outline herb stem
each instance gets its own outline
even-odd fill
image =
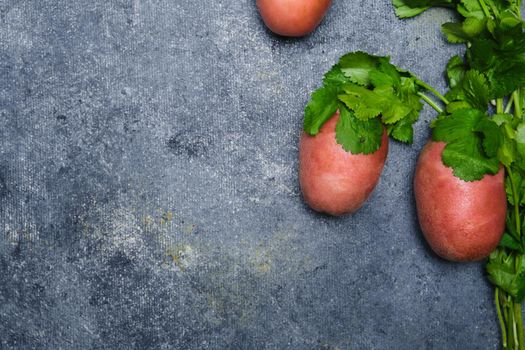
[[[437,97],[446,105],[450,104],[449,103],[448,99],[440,93],[434,88],[428,84],[423,81],[417,79],[415,83],[422,87],[431,92]]]
[[[484,0],[478,0],[481,7],[484,13],[487,18],[491,18],[491,15],[489,9],[488,9],[486,4],[485,4]]]
[[[508,114],[509,112],[510,114],[510,111],[514,102],[514,94],[512,94],[509,99],[505,109],[504,108],[504,113]]]
[[[440,114],[443,113],[443,110],[437,105],[438,104],[426,95],[420,92],[418,92],[417,95],[419,96],[429,105]]]
[[[496,101],[496,111],[499,115],[500,114],[504,112],[503,98],[498,98]]]
[[[506,169],[511,185],[512,194],[514,203],[515,222],[516,226],[516,231],[519,238],[521,238],[521,221],[520,217],[519,204],[520,200],[517,193],[516,186],[511,168],[507,165]]]
[[[515,303],[514,306],[514,314],[515,312],[514,318],[516,319],[517,333],[518,338],[519,350],[524,350],[525,348],[525,344],[524,331],[522,315],[522,308],[520,303]]]
[[[512,302],[510,296],[507,296],[506,305],[508,318],[507,319],[507,325],[508,329],[507,329],[510,348],[511,349],[515,349],[516,347],[516,340],[514,332],[514,321],[513,317],[514,313]]]
[[[497,286],[495,289],[495,301],[498,318],[499,320],[502,337],[502,341],[503,347],[505,350],[507,347],[507,339],[505,327],[505,323],[502,315],[500,302],[499,300],[499,296],[500,290]]]
[[[516,117],[521,119],[522,117],[522,108],[520,99],[521,95],[521,89],[518,88],[517,90],[513,92],[514,102],[514,114]]]

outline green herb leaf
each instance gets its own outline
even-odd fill
[[[460,1],[457,0],[393,0],[394,8],[395,6],[396,15],[401,18],[413,17],[421,13],[431,7],[452,7]]]
[[[473,109],[462,109],[456,111],[448,117],[441,118],[434,123],[433,137],[434,141],[442,141],[447,143],[442,155],[443,163],[447,166],[452,168],[455,176],[466,181],[472,181],[481,180],[485,174],[496,174],[499,170],[499,162],[497,158],[486,154],[484,147],[490,147],[501,142],[497,126],[481,111]],[[496,129],[489,127],[487,123],[493,123]]]
[[[372,154],[380,148],[383,134],[383,128],[378,119],[364,120],[360,120],[355,117],[354,113],[341,104],[340,107],[340,117],[336,126],[336,141],[342,146],[345,151],[349,151],[354,154]]]
[[[481,19],[474,17],[467,17],[463,23],[445,23],[442,27],[442,31],[446,36],[449,42],[454,43],[463,43],[469,41],[481,33],[486,27],[486,23],[485,19]]]
[[[368,86],[370,83],[370,73],[376,69],[378,64],[378,58],[363,52],[358,51],[358,52],[349,53],[341,57],[338,64],[341,69],[342,73],[354,83],[364,86]]]
[[[447,65],[447,75],[449,82],[450,87],[453,88],[460,83],[463,79],[466,72],[466,68],[463,59],[458,56],[453,56],[449,61]]]
[[[319,133],[321,126],[333,116],[337,110],[338,106],[338,101],[337,96],[339,89],[333,86],[324,86],[313,93],[310,101],[305,108],[304,131],[308,134],[313,136]]]
[[[488,277],[491,282],[515,298],[517,302],[521,302],[525,296],[525,269],[522,262],[516,269],[515,257],[511,256],[500,249],[492,253],[487,264],[486,269],[488,273]]]
[[[504,233],[501,240],[499,244],[500,247],[508,248],[517,251],[521,253],[523,252],[522,249],[521,243],[508,233]]]

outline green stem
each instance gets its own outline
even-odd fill
[[[500,114],[504,112],[503,99],[504,98],[498,98],[496,101],[496,110],[498,114]]]
[[[424,94],[420,92],[418,92],[417,95],[419,96],[428,104],[435,110],[440,114],[444,112],[443,111],[437,104],[437,103]]]
[[[479,0],[479,3],[482,8],[482,9],[484,13],[487,18],[490,18],[491,16],[490,12],[487,6],[484,1],[485,0]]]
[[[524,331],[522,315],[522,308],[520,303],[515,303],[514,306],[514,318],[516,319],[517,333],[518,338],[519,350],[525,350],[525,344]]]
[[[514,94],[512,94],[509,99],[505,109],[504,108],[504,113],[506,113],[506,114],[510,113],[510,111],[512,107],[514,100]]]
[[[506,299],[505,307],[507,310],[507,331],[509,342],[509,348],[511,349],[515,349],[516,347],[516,339],[514,336],[514,310],[510,296],[507,296],[507,301]]]
[[[495,301],[498,318],[499,320],[502,337],[502,344],[504,349],[508,348],[507,347],[507,339],[505,327],[505,323],[502,315],[500,302],[499,300],[499,296],[500,290],[497,286],[495,289]]]
[[[522,109],[520,97],[521,93],[520,89],[517,89],[517,90],[513,92],[514,104],[514,114],[516,117],[521,119],[522,115]]]
[[[440,93],[434,88],[428,84],[420,80],[416,80],[416,84],[417,84],[422,87],[431,92],[437,97],[446,105],[447,105],[450,103],[447,98]]]
[[[518,197],[515,183],[513,174],[511,168],[507,166],[506,169],[511,185],[512,194],[514,202],[514,209],[516,228],[516,232],[519,238],[521,238],[521,221],[519,207],[519,203],[520,201]]]

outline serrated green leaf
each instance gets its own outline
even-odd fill
[[[305,109],[305,115],[303,128],[306,133],[312,136],[318,134],[319,131],[322,125],[334,115],[337,110],[339,103],[337,97],[339,90],[337,87],[331,86],[325,86],[320,88],[313,93],[310,100]]]
[[[486,21],[484,18],[480,19],[476,17],[467,17],[464,21],[462,25],[462,28],[464,32],[469,38],[473,38],[477,36],[483,32],[485,30],[486,26]]]
[[[456,55],[451,58],[448,62],[447,67],[447,75],[449,82],[450,87],[453,88],[460,83],[463,79],[466,72],[466,68],[463,59]]]
[[[393,0],[396,15],[400,18],[406,18],[415,17],[429,8],[428,6],[424,7],[411,7],[407,5],[406,5],[404,0]]]
[[[455,44],[468,42],[467,41],[469,40],[470,36],[466,34],[463,28],[461,23],[447,23],[443,24],[441,29],[443,34],[446,36],[448,41]]]
[[[339,95],[338,97],[340,101],[344,103],[347,107],[353,111],[356,117],[361,120],[366,120],[374,118],[378,116],[381,112],[381,106],[374,104],[369,104],[366,100],[372,99],[367,95],[362,94],[360,95],[352,95],[349,94],[345,95]],[[368,94],[369,90],[365,90]]]
[[[356,118],[353,112],[349,110],[342,104],[340,107],[340,117],[336,126],[336,142],[341,145],[345,151],[349,151],[353,154],[372,154],[380,148],[383,134],[383,128],[378,119],[374,119],[363,121]]]
[[[378,58],[363,52],[358,51],[347,54],[341,57],[338,64],[340,68],[344,75],[348,78],[354,83],[364,86],[368,86],[370,83],[370,73],[376,69],[378,64]]]
[[[522,252],[522,248],[521,243],[508,233],[504,233],[501,240],[499,244],[500,247],[508,248],[517,251],[521,253]]]
[[[513,59],[506,59],[499,62],[492,67],[486,74],[490,84],[491,96],[493,98],[501,98],[510,94],[518,88],[524,86],[525,86],[525,58],[520,56]]]
[[[494,284],[509,294],[519,302],[523,300],[525,296],[525,267],[522,258],[521,260],[521,264],[516,264],[516,255],[511,255],[503,249],[498,249],[490,255],[488,264],[487,264],[486,268],[489,280]]]
[[[375,71],[370,72],[370,81],[372,85],[376,87],[387,86],[392,86],[396,84],[395,78],[388,74],[384,72],[382,72],[378,70],[373,70]]]
[[[413,123],[419,118],[419,112],[413,111],[408,117],[396,123],[386,126],[388,134],[393,138],[398,141],[406,143],[413,143]]]
[[[499,161],[494,158],[488,158],[484,157],[479,143],[472,139],[467,139],[448,144],[443,151],[442,156],[443,164],[453,169],[453,175],[465,181],[477,181],[482,179],[487,174],[496,174],[499,169]]]
[[[486,119],[497,127],[483,112],[473,109],[462,109],[456,111],[448,117],[440,118],[434,123],[433,136],[433,141],[442,141],[446,143],[445,149],[442,154],[442,160],[445,165],[452,168],[454,175],[465,181],[472,181],[481,180],[485,174],[496,174],[499,170],[499,162],[496,157],[492,157],[486,154],[484,148],[484,140],[488,139],[486,146],[490,148],[490,144],[499,142],[493,134],[494,130],[490,127],[490,131],[483,130],[477,131],[478,125],[484,124],[483,119]]]
[[[392,0],[398,17],[403,18],[413,17],[417,15],[431,7],[453,7],[459,0]]]
[[[479,0],[461,0],[461,5],[460,3],[457,7],[458,12],[465,18],[470,17],[475,17],[481,19],[485,18],[485,15],[479,3]]]
[[[511,114],[499,113],[501,114],[496,114],[492,115],[491,119],[499,126],[500,126],[506,123],[508,124],[512,123],[513,119],[513,117]]]
[[[495,122],[491,120],[486,118],[482,118],[475,127],[474,130],[483,134],[483,138],[482,143],[484,152],[489,158],[493,158],[497,156],[497,152],[501,145],[503,137],[499,127]]]
[[[515,133],[516,139],[515,138],[518,154],[523,158],[525,158],[525,123],[521,123],[516,129],[516,135]]]
[[[475,70],[470,70],[466,72],[466,73],[464,78],[462,82],[462,86],[465,93],[465,99],[473,108],[478,109],[483,111],[487,110],[487,106],[489,101],[488,82],[484,75],[479,72]]]
[[[323,79],[323,83],[325,86],[336,85],[342,85],[350,82],[349,78],[346,77],[341,70],[341,67],[337,64],[336,64],[325,74]]]
[[[471,68],[476,70],[480,72],[484,72],[491,68],[499,59],[496,52],[496,48],[497,44],[493,40],[489,38],[480,38],[472,41],[470,46],[467,50],[467,62]]]
[[[486,77],[476,70],[469,70],[464,75],[461,81],[446,94],[447,98],[454,103],[460,101],[464,103],[447,105],[447,110],[452,113],[453,111],[469,106],[472,108],[484,111],[488,110],[488,105],[490,97],[488,89],[490,87]]]

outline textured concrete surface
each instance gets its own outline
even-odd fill
[[[418,123],[414,146],[393,144],[380,184],[368,203],[354,216],[331,218],[313,213],[302,203],[297,180],[297,147],[303,107],[324,73],[343,53],[359,49],[392,57],[394,63],[411,70],[440,89],[444,88],[443,70],[448,57],[462,49],[444,43],[438,25],[452,16],[445,10],[433,10],[414,20],[397,21],[389,1],[336,1],[320,28],[312,36],[297,40],[278,38],[264,29],[253,0],[92,0],[0,0],[0,349],[497,349],[499,337],[490,284],[485,281],[482,264],[451,264],[438,259],[424,243],[416,221],[411,184],[413,168],[418,153],[428,136],[428,124],[435,114],[427,108]]]

